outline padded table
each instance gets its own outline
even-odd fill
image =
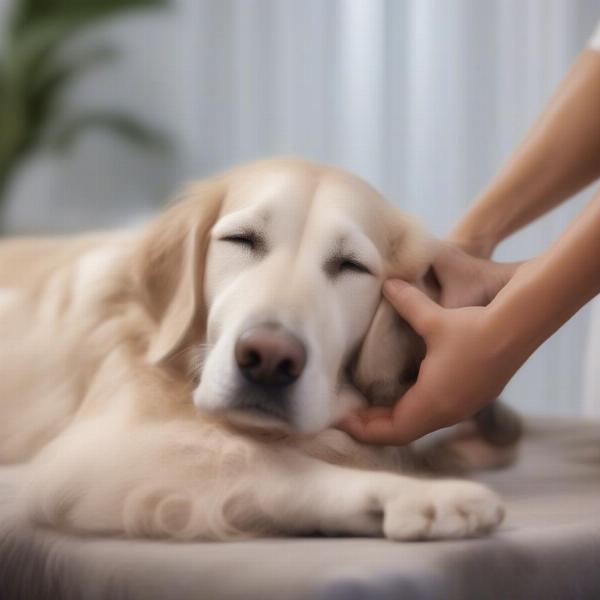
[[[519,462],[508,470],[482,473],[476,479],[489,483],[505,498],[509,514],[498,532],[487,538],[447,542],[396,543],[381,539],[335,538],[266,539],[229,543],[175,543],[68,537],[52,531],[33,530],[17,523],[12,515],[14,508],[14,484],[19,468],[0,468],[0,598],[8,600],[62,599],[105,600],[133,599],[154,600],[286,599],[385,600],[507,600],[600,599],[600,423],[553,420],[529,420]]]

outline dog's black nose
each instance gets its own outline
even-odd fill
[[[235,346],[235,359],[241,371],[246,378],[253,383],[266,386],[286,386],[297,380],[302,373],[306,363],[306,351],[304,346],[298,338],[279,325],[271,324],[265,324],[248,329],[240,335]]]

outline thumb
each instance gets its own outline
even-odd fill
[[[426,295],[415,287],[402,280],[396,279],[385,281],[383,288],[384,295],[396,310],[400,316],[406,320],[413,328],[417,333],[426,338],[438,322],[443,309]]]

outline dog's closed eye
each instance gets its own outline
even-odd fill
[[[367,274],[372,275],[371,271],[364,265],[355,258],[351,256],[334,256],[327,261],[325,265],[325,272],[331,277],[335,277],[347,273]]]
[[[339,266],[339,271],[350,271],[368,274],[371,274],[368,268],[356,260],[351,258],[347,258],[342,260],[341,264]]]
[[[225,235],[219,238],[219,240],[243,246],[252,251],[260,251],[264,250],[265,246],[264,238],[255,232],[249,231],[245,232],[236,233]]]

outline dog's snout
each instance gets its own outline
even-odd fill
[[[235,359],[243,375],[250,381],[256,384],[274,386],[286,386],[297,380],[303,372],[306,361],[306,351],[304,346],[298,338],[282,327],[277,325],[262,325],[251,328],[240,335],[235,346]]]

